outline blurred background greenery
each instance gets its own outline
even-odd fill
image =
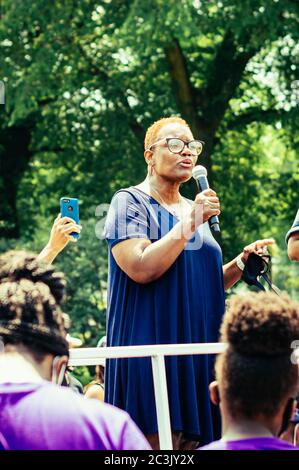
[[[187,119],[195,136],[206,142],[205,151],[200,163],[208,167],[210,183],[221,199],[222,246],[225,262],[237,255],[245,245],[261,237],[274,237],[277,243],[274,253],[273,279],[276,285],[298,299],[299,285],[298,267],[287,259],[284,237],[292,222],[298,207],[299,175],[298,171],[299,23],[299,2],[295,0],[101,0],[75,0],[46,2],[42,0],[0,0],[0,78],[5,84],[5,105],[0,105],[0,252],[12,247],[31,249],[39,252],[47,241],[51,225],[59,210],[60,196],[78,197],[81,201],[80,212],[83,229],[80,241],[69,246],[57,259],[56,265],[66,274],[68,285],[65,309],[72,317],[72,334],[81,338],[84,345],[93,346],[104,332],[107,277],[107,246],[95,236],[95,228],[98,221],[95,210],[99,204],[108,203],[117,188],[139,183],[145,176],[146,168],[143,157],[143,140],[147,127],[158,118],[175,114]],[[196,184],[191,181],[183,187],[183,193],[194,199]]]

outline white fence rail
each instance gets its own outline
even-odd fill
[[[150,345],[113,347],[101,348],[93,348],[71,349],[69,365],[74,367],[78,366],[97,365],[102,358],[116,358],[151,357],[153,374],[159,438],[160,446],[161,450],[172,450],[172,444],[168,396],[164,356],[172,356],[202,354],[217,354],[223,352],[227,346],[223,343],[193,343],[191,344]]]

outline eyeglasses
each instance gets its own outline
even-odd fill
[[[179,138],[166,138],[166,142],[168,149],[171,153],[178,154],[182,152],[185,146],[186,145],[191,152],[192,156],[198,156],[202,153],[204,144],[205,143],[199,140],[194,140],[187,142]],[[159,141],[150,146],[148,150],[150,150],[156,145],[160,142]]]

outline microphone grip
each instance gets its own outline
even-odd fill
[[[218,216],[213,216],[209,219],[209,223],[210,227],[214,232],[215,233],[220,233],[219,219]]]
[[[210,217],[209,222],[210,229],[216,234],[219,234],[220,232],[219,219],[217,215]],[[207,189],[209,189],[209,184],[207,179],[206,176],[202,175],[203,176],[199,176],[196,180],[198,187],[199,191],[203,191]]]

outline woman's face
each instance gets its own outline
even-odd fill
[[[169,123],[160,129],[155,139],[155,144],[152,149],[151,158],[151,163],[154,167],[154,171],[160,176],[172,182],[177,182],[182,183],[189,180],[192,175],[192,170],[196,163],[198,157],[193,155],[188,147],[185,145],[181,153],[174,153],[170,152],[167,146],[166,138],[176,137],[186,142],[194,140],[191,130],[188,127],[178,123]]]

